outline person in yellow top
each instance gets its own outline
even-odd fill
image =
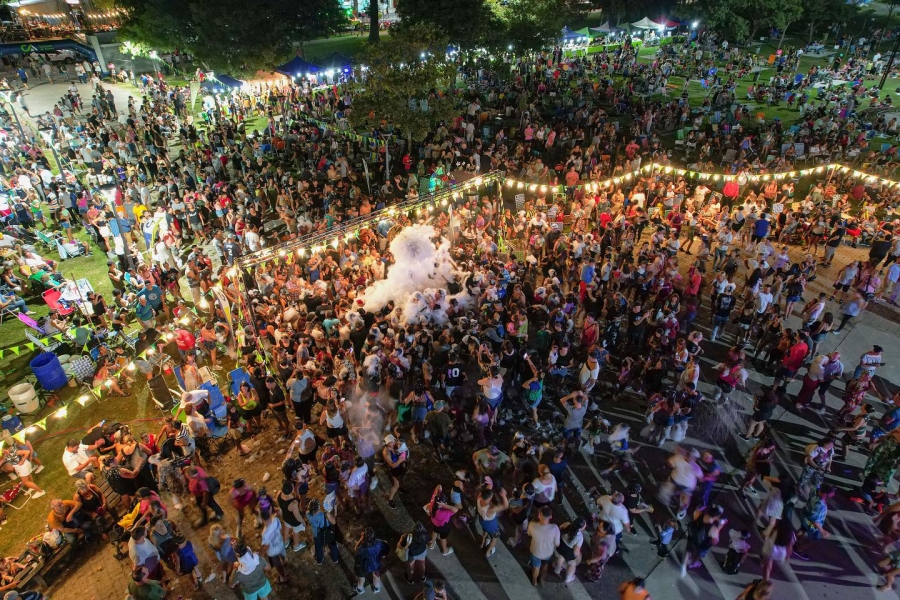
[[[258,393],[249,382],[245,381],[240,384],[240,390],[237,396],[237,402],[243,416],[250,426],[258,430],[262,428],[260,418],[263,408],[261,405]]]

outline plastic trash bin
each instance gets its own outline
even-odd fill
[[[53,353],[45,352],[40,354],[30,362],[30,367],[35,375],[39,383],[45,390],[54,391],[59,389],[66,385],[68,378],[57,356]]]

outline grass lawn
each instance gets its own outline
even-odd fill
[[[304,43],[302,47],[302,55],[305,60],[312,62],[326,57],[335,52],[354,58],[363,53],[368,45],[368,32],[364,32],[362,36],[351,34],[319,39]],[[389,33],[383,31],[379,33],[381,41],[389,37]]]
[[[800,118],[800,112],[795,108],[789,109],[784,101],[775,107],[759,103],[747,98],[747,91],[753,84],[753,78],[756,74],[748,75],[737,83],[735,94],[738,102],[751,107],[751,117],[760,112],[764,114],[766,121],[770,122],[777,117],[785,124],[789,125],[797,122]],[[692,80],[686,84],[691,106],[700,106],[710,92],[710,88],[704,88],[699,80]],[[797,73],[805,74],[815,65],[823,66],[828,63],[833,55],[825,56],[807,56],[801,58]],[[758,55],[765,56],[773,55],[778,48],[777,40],[752,44]],[[669,81],[671,98],[680,96],[685,84],[685,78],[680,76],[670,76]],[[897,102],[897,93],[900,88],[900,79],[888,77],[882,95],[891,94]],[[659,47],[650,47],[641,50],[639,56],[640,60],[651,63]],[[879,148],[881,143],[897,144],[895,137],[877,136],[870,141],[874,148]],[[760,72],[759,82],[765,84],[777,73],[774,67]],[[803,40],[787,38],[783,47],[806,45]],[[873,78],[867,78],[865,84],[868,89],[877,86],[880,76]],[[866,108],[870,103],[863,99],[858,109]],[[817,99],[813,92],[810,101]],[[882,48],[883,52],[890,49]]]
[[[49,493],[43,498],[26,502],[22,510],[6,507],[8,520],[0,535],[0,555],[17,555],[24,542],[40,532],[52,497],[70,499],[74,491],[73,480],[68,477],[60,459],[67,439],[70,435],[81,438],[81,431],[97,421],[114,415],[123,421],[138,418],[146,413],[147,394],[145,386],[142,390],[144,399],[137,403],[133,397],[104,399],[100,402],[93,400],[83,407],[76,403],[70,406],[67,418],[61,420],[54,417],[49,418],[46,431],[37,430],[29,436],[46,468],[35,481]],[[95,290],[111,298],[112,286],[106,274],[106,255],[94,246],[92,256],[71,258],[60,263],[59,269],[68,279],[88,278]],[[28,364],[37,353],[24,349],[18,356],[7,350],[0,364],[0,388],[3,392],[3,402],[7,401],[5,390],[31,374]],[[7,349],[25,342],[25,326],[17,318],[5,319],[0,328],[0,348]],[[39,295],[25,297],[31,310],[36,312],[35,318],[46,316],[50,311]],[[64,387],[58,392],[63,403],[73,402],[80,393],[80,389]],[[46,407],[34,415],[21,416],[26,425],[53,413],[57,407]],[[0,475],[0,490],[7,490],[13,483]],[[57,252],[39,249],[46,258],[58,258]],[[21,495],[12,505],[21,507],[26,496]],[[88,242],[88,235],[79,231],[78,237]]]
[[[56,249],[49,249],[45,246],[38,245],[37,250],[45,258],[58,261],[58,269],[66,278],[73,279],[86,278],[90,280],[94,290],[111,298],[112,286],[107,275],[106,255],[95,246],[92,249],[93,255],[89,257],[83,256],[60,261]],[[5,349],[26,342],[24,335],[25,327],[17,318],[5,319],[0,327],[0,349]],[[49,308],[39,295],[26,293],[24,297],[30,309],[36,312],[35,319],[49,315]],[[5,361],[0,361],[0,371],[4,374],[10,372],[11,366]],[[80,231],[75,235],[80,239],[90,243],[90,238],[84,231]],[[4,357],[9,358],[12,353],[6,352]]]
[[[93,399],[83,407],[76,403],[69,407],[68,416],[62,419],[51,416],[48,420],[46,432],[31,433],[28,438],[32,443],[45,467],[41,473],[35,476],[35,482],[48,492],[44,497],[32,501],[22,494],[12,503],[18,510],[7,505],[6,511],[8,522],[0,530],[0,555],[7,556],[19,554],[25,542],[42,533],[51,499],[58,498],[71,500],[74,493],[74,479],[68,476],[61,459],[68,437],[81,438],[86,429],[103,419],[113,419],[130,423],[135,432],[150,431],[157,434],[162,423],[158,421],[160,414],[149,397],[146,386],[141,384],[137,392],[128,397],[112,397],[99,400]],[[61,392],[65,402],[71,402],[76,396],[77,389],[64,388]],[[4,476],[0,476],[4,492],[12,483]],[[55,409],[50,408],[37,415],[42,417],[53,413]],[[109,551],[104,547],[97,551]]]

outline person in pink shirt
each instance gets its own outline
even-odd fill
[[[788,382],[791,381],[796,373],[803,364],[806,356],[809,350],[809,347],[804,337],[795,333],[791,333],[792,343],[788,350],[783,357],[781,367],[777,373],[773,385],[778,391],[783,393]]]

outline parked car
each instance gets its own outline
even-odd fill
[[[65,49],[61,49],[50,52],[44,52],[40,53],[43,58],[51,62],[64,62],[68,64],[74,63],[77,60],[81,60],[81,57],[74,51]]]

